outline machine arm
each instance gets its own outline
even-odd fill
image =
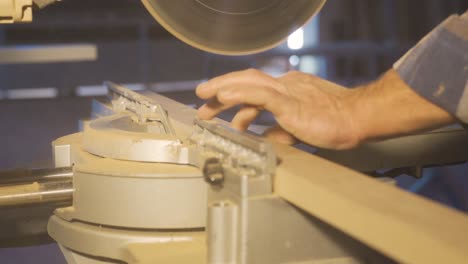
[[[23,23],[32,21],[32,13],[33,7],[43,8],[60,0],[0,0],[0,24]]]

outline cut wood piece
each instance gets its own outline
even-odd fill
[[[275,145],[276,151],[282,162],[277,169],[274,181],[274,190],[281,197],[318,218],[391,258],[397,261],[405,263],[468,263],[468,216],[462,213],[443,206],[424,198],[407,192],[391,185],[386,184],[326,160],[287,146]]]

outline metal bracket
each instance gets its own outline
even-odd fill
[[[7,0],[5,1],[0,1],[0,24],[21,23],[28,22],[32,22],[32,4],[33,6],[32,0]]]
[[[274,173],[276,166],[276,156],[270,143],[258,137],[246,133],[242,133],[231,128],[219,125],[213,122],[195,119],[193,133],[189,140],[195,150],[189,153],[198,153],[199,157],[193,160],[199,160],[194,164],[199,167],[207,168],[207,162],[212,167],[213,160],[217,160],[217,163],[221,163],[223,168],[234,170],[240,175],[257,176],[269,176]],[[209,179],[213,178],[208,175],[204,175]],[[205,170],[208,172],[212,170]]]
[[[208,182],[214,184],[222,184],[225,173],[242,176],[265,176],[269,178],[274,172],[276,167],[276,157],[271,144],[263,139],[253,135],[240,132],[212,121],[195,120],[191,135],[183,139],[172,126],[169,118],[165,109],[150,98],[110,82],[105,83],[109,90],[108,94],[113,111],[116,115],[99,118],[90,122],[83,134],[83,146],[85,150],[99,156],[125,160],[182,164],[192,165],[202,169]],[[159,129],[147,128],[150,126],[159,126]]]
[[[176,135],[175,131],[170,122],[166,111],[158,104],[151,102],[151,99],[111,82],[105,82],[104,84],[108,89],[108,97],[112,104],[113,110],[117,113],[128,111],[136,117],[136,122],[140,123],[159,122],[166,134],[175,136]]]

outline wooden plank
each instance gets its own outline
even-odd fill
[[[282,161],[277,170],[274,180],[274,189],[277,194],[305,211],[399,262],[408,263],[468,263],[468,217],[462,213],[435,203],[400,189],[394,186],[382,183],[366,176],[318,157],[287,146],[275,145],[277,153]]]
[[[44,63],[75,62],[84,61],[95,61],[97,58],[97,47],[92,44],[64,44],[62,45],[26,45],[22,46],[0,47],[0,64],[21,64]]]

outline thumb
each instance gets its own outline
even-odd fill
[[[264,132],[263,136],[271,140],[282,144],[291,145],[298,143],[298,140],[292,135],[286,131],[278,125],[271,127]]]

